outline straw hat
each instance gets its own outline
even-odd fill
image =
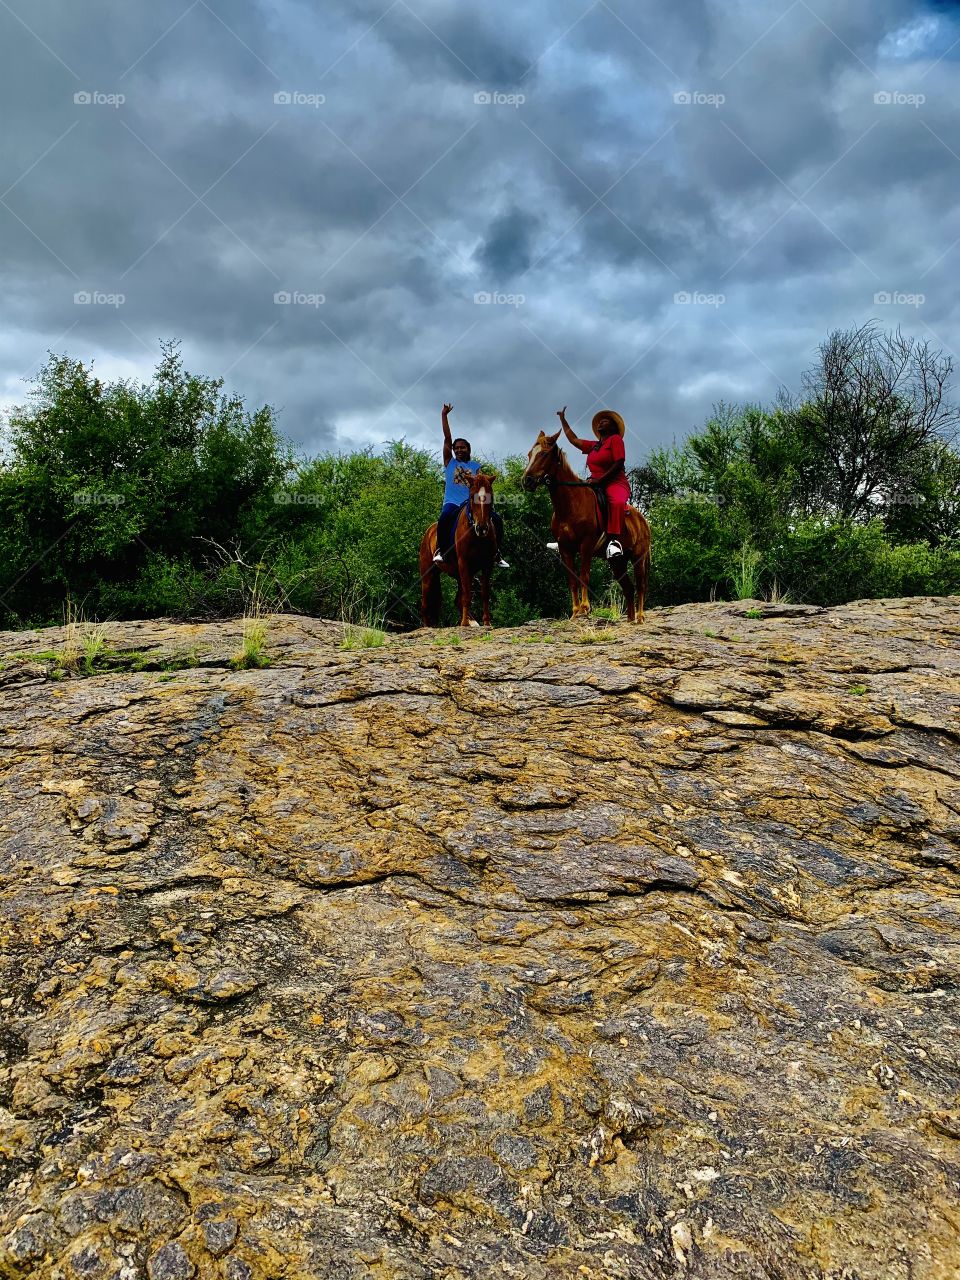
[[[615,411],[604,409],[596,413],[592,420],[592,429],[595,436],[599,439],[598,426],[599,422],[605,418],[607,418],[613,421],[621,438],[625,435],[625,425],[621,416]]]

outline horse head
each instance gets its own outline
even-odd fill
[[[477,536],[486,537],[492,526],[491,516],[492,512],[494,477],[481,471],[469,475],[469,501],[468,506],[470,521]]]
[[[551,436],[541,431],[529,452],[527,465],[521,477],[521,483],[524,489],[531,490],[551,476],[556,459],[559,431]]]

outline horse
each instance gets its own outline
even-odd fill
[[[441,571],[455,578],[458,584],[455,606],[460,612],[460,626],[471,626],[470,609],[474,575],[481,573],[481,592],[484,626],[492,626],[490,610],[490,590],[491,572],[499,554],[497,534],[492,518],[493,476],[478,471],[468,477],[469,497],[458,515],[454,533],[453,562],[449,551],[442,565],[434,562],[433,557],[437,548],[437,523],[432,524],[425,532],[420,544],[419,561],[422,587],[421,620],[423,627],[438,626],[441,600]]]
[[[542,483],[548,488],[554,511],[551,527],[567,576],[571,597],[573,618],[590,614],[589,583],[591,560],[602,548],[606,536],[599,501],[590,484],[578,478],[558,445],[559,431],[551,437],[541,430],[528,455],[528,461],[521,480],[523,487],[529,490]],[[650,557],[650,530],[644,515],[629,505],[625,514],[622,541],[624,555],[611,559],[611,570],[625,597],[629,622],[642,623],[649,579]],[[638,611],[635,607],[633,586],[630,580],[631,563],[635,574]],[[580,574],[576,567],[576,555],[580,556]]]

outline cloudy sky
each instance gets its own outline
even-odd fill
[[[180,337],[188,368],[222,376],[252,404],[273,403],[283,431],[309,453],[401,438],[436,446],[442,400],[455,403],[454,425],[488,456],[523,450],[562,404],[583,429],[601,404],[620,410],[629,425],[629,461],[698,427],[716,401],[771,400],[781,384],[794,391],[828,330],[873,318],[960,351],[956,281],[960,264],[958,85],[960,4],[910,0],[726,0],[594,0],[458,3],[453,0],[161,0],[134,5],[98,0],[0,0],[0,191],[4,305],[0,322],[0,404],[20,403],[48,348],[93,362],[102,376],[147,377],[162,338]]]

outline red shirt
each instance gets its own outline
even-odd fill
[[[592,446],[587,442],[581,442],[580,447],[587,455],[587,466],[592,479],[596,480],[607,473],[615,464],[619,464],[605,483],[608,484],[627,483],[625,468],[625,449],[623,440],[618,434],[614,433]]]

